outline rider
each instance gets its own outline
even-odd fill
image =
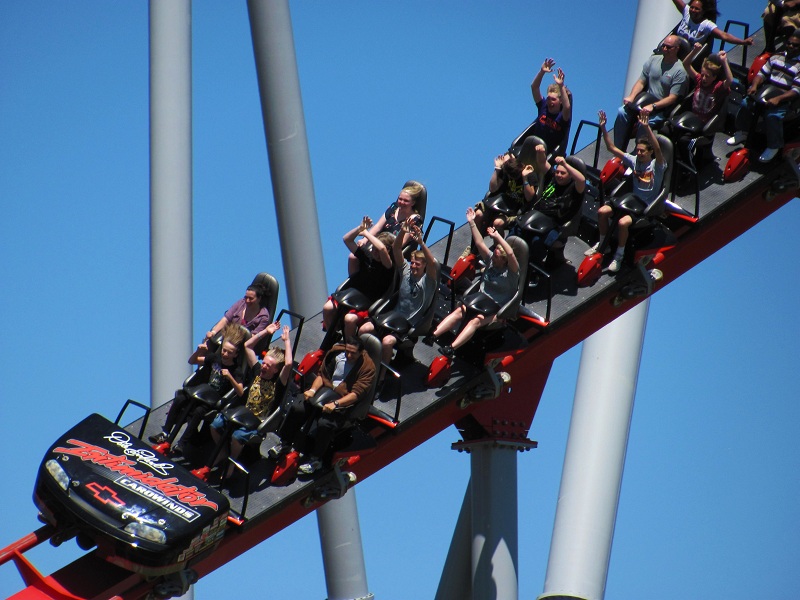
[[[262,336],[271,335],[280,328],[280,322],[276,321],[268,326],[264,331],[250,338],[244,345],[247,364],[245,379],[249,387],[245,407],[256,417],[263,422],[279,405],[284,396],[292,369],[293,359],[288,326],[283,326],[281,336],[284,348],[271,348],[259,363],[254,349],[261,341]],[[233,431],[230,442],[229,454],[231,458],[237,458],[246,444],[259,434],[257,429],[239,428]],[[215,443],[219,443],[226,423],[225,417],[220,412],[211,424],[211,434]],[[217,463],[223,459],[226,453],[222,452],[218,457]],[[228,476],[232,471],[234,465],[230,466]]]
[[[763,84],[767,83],[779,89],[779,94],[766,100],[763,118],[764,130],[767,140],[767,147],[759,157],[759,161],[765,163],[771,161],[783,146],[783,122],[793,101],[800,97],[800,29],[796,29],[789,37],[785,44],[785,51],[771,56],[754,78],[747,92],[744,104],[737,114],[736,121],[737,132],[727,140],[728,145],[735,145],[746,141],[748,131],[752,122],[752,97]]]
[[[470,206],[465,213],[476,246],[483,260],[490,265],[482,273],[479,291],[467,297],[464,301],[478,302],[484,306],[487,310],[472,317],[458,334],[452,344],[440,347],[440,353],[451,359],[455,350],[468,342],[478,329],[497,321],[497,311],[513,297],[519,285],[520,267],[512,248],[499,232],[493,227],[487,228],[487,233],[495,243],[491,251],[487,246],[475,223],[475,211]],[[439,323],[432,336],[438,337],[448,332],[462,321],[468,312],[463,302]]]
[[[559,155],[564,156],[566,146],[565,139],[569,132],[572,113],[572,101],[568,90],[565,85],[565,75],[562,69],[558,68],[554,77],[554,83],[547,87],[547,96],[543,98],[540,89],[545,73],[551,73],[555,64],[555,60],[551,58],[546,58],[531,84],[531,91],[538,110],[538,116],[531,134],[540,138],[545,142],[547,148],[551,150],[557,149]]]
[[[661,190],[667,164],[657,139],[649,124],[649,111],[645,108],[640,112],[639,126],[643,134],[636,140],[635,155],[625,153],[614,144],[606,128],[607,118],[604,111],[599,111],[599,125],[608,151],[622,160],[626,167],[632,169],[631,177],[634,194],[648,204],[657,197]],[[612,261],[607,268],[611,272],[618,272],[621,266],[630,226],[634,223],[632,216],[625,214],[619,218],[617,235],[618,245]],[[602,245],[609,228],[610,221],[613,211],[611,204],[607,201],[598,211],[598,225],[600,237],[598,242],[584,253],[588,256],[594,255]]]
[[[628,95],[623,98],[623,105],[619,108],[614,127],[614,145],[624,153],[627,146],[630,125],[635,123],[632,108],[634,101],[641,92],[646,91],[657,100],[646,106],[651,117],[652,125],[655,126],[664,120],[667,108],[674,106],[683,96],[687,81],[686,71],[678,58],[679,40],[676,35],[670,35],[661,43],[661,54],[653,54],[644,64],[642,72]]]
[[[420,228],[412,224],[405,224],[402,232],[397,237],[393,245],[393,251],[395,263],[402,266],[401,282],[398,291],[398,299],[393,311],[407,319],[425,305],[436,289],[436,275],[437,271],[436,262],[431,252],[424,242]],[[387,364],[392,360],[395,345],[399,340],[396,334],[388,333],[382,337],[382,361]],[[403,261],[402,250],[409,237],[417,243],[420,249],[412,252],[408,262]],[[375,329],[375,324],[371,321],[366,321],[359,330],[359,334],[372,333]]]
[[[308,475],[321,468],[323,460],[327,458],[330,445],[337,431],[345,426],[352,410],[370,391],[375,375],[376,367],[359,338],[346,338],[345,343],[334,345],[326,354],[319,372],[309,388],[304,392],[302,400],[293,402],[278,432],[284,444],[289,444],[304,452],[305,461],[298,470]]]

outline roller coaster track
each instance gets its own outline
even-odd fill
[[[541,322],[519,319],[489,356],[514,358],[505,368],[515,385],[502,391],[499,398],[469,403],[470,394],[485,381],[487,371],[466,361],[457,360],[450,380],[441,388],[427,388],[423,382],[430,362],[438,355],[433,347],[419,343],[414,351],[417,362],[401,369],[402,398],[396,427],[377,431],[377,448],[350,467],[359,483],[454,423],[459,428],[465,443],[488,439],[524,450],[533,444],[526,438],[553,360],[643,300],[639,297],[618,303],[620,290],[637,277],[633,269],[624,269],[614,276],[606,274],[593,287],[579,288],[575,285],[575,265],[579,264],[587,243],[571,238],[564,254],[572,262],[551,275],[552,296],[540,285],[526,298],[525,307],[540,315],[550,314]],[[679,233],[679,243],[665,254],[659,266],[664,275],[654,291],[674,280],[795,198],[794,174],[786,162],[774,162],[765,166],[757,166],[739,182],[722,184],[720,169],[713,166],[700,173],[701,191],[697,223],[687,224]],[[41,576],[25,557],[23,552],[47,539],[53,532],[47,526],[4,549],[0,562],[15,561],[28,587],[10,597],[17,600],[132,599],[145,597],[153,586],[141,577],[104,561],[92,551],[49,576]],[[294,483],[284,486],[256,485],[250,492],[242,526],[231,527],[215,552],[190,565],[201,578],[319,507],[314,492],[324,479]],[[609,156],[594,142],[577,154],[588,164],[601,164]],[[317,331],[302,335],[299,356],[318,348],[323,334]],[[694,194],[676,197],[674,202],[692,213],[696,212]],[[453,248],[464,248],[470,232],[463,226],[453,236]],[[717,134],[714,145],[715,156],[724,157],[728,151],[722,134]],[[154,423],[160,423],[166,407],[155,410],[147,433],[154,431]],[[390,416],[397,409],[396,400],[388,400],[379,407]],[[445,242],[433,243],[432,250],[441,261],[445,256]],[[245,494],[231,496],[232,508],[242,511]]]

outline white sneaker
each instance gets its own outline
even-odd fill
[[[734,146],[743,143],[747,140],[747,132],[736,132],[735,134],[726,140],[727,145]]]
[[[298,472],[305,475],[309,475],[314,473],[319,470],[322,466],[321,462],[317,459],[313,459],[307,463],[303,464],[298,467]]]
[[[774,159],[778,152],[779,152],[779,148],[767,148],[759,157],[759,161],[763,163],[767,163]]]
[[[591,256],[598,252],[599,246],[599,242],[598,242],[584,252],[585,257],[586,256]]]
[[[620,270],[622,262],[622,257],[615,257],[611,262],[608,267],[608,271],[614,273],[618,272]]]

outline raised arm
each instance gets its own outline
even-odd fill
[[[258,359],[254,350],[254,348],[262,342],[266,338],[270,340],[275,332],[280,328],[280,321],[275,321],[267,326],[265,329],[258,333],[251,336],[244,344],[245,355],[248,366],[252,367],[255,365]]]
[[[727,52],[721,50],[718,54],[723,66],[723,70],[725,74],[725,78],[724,83],[725,89],[729,90],[733,84],[733,76],[727,56]]]
[[[358,247],[356,240],[359,235],[370,227],[372,224],[370,217],[364,216],[360,224],[346,233],[343,237],[343,241],[348,249],[352,252],[355,252]]]
[[[392,246],[392,250],[394,261],[395,269],[402,269],[404,261],[403,253],[403,249],[405,245],[410,238],[410,236],[407,223],[405,221],[401,226],[401,230],[396,236]]]
[[[536,194],[536,186],[532,183],[529,182],[529,176],[535,172],[533,165],[524,165],[522,172],[522,176],[524,181],[523,188],[523,193],[526,203],[528,203],[532,201]]]
[[[204,341],[196,347],[195,351],[190,356],[187,363],[194,365],[203,365],[208,349],[207,343]]]
[[[502,155],[498,155],[494,160],[494,170],[489,182],[489,192],[492,193],[496,192],[502,185],[504,181],[502,174],[502,167],[506,160],[508,160],[509,154],[504,154]]]
[[[660,165],[665,165],[665,160],[660,145],[655,134],[649,124],[649,119],[650,111],[646,109],[642,109],[640,112],[639,119],[640,128],[644,131],[647,138],[653,148],[655,160]]]
[[[571,103],[568,89],[565,85],[565,75],[562,69],[558,67],[554,80],[559,87],[562,107],[561,111],[563,119],[567,121],[571,121],[572,111]]]
[[[430,250],[424,242],[421,229],[415,225],[411,225],[410,234],[412,238],[419,246],[425,257],[426,263],[426,275],[435,280],[437,271],[436,266],[436,261]]]
[[[392,257],[389,252],[384,243],[379,240],[375,235],[373,235],[369,229],[365,228],[362,233],[365,239],[372,244],[374,248],[378,251],[382,265],[386,268],[392,268]]]
[[[598,111],[599,125],[606,146],[608,151],[618,158],[623,158],[625,154],[624,152],[615,146],[609,133],[606,128],[607,118],[606,114],[603,110]]]
[[[585,191],[586,183],[584,174],[580,171],[572,166],[564,157],[559,156],[554,159],[556,164],[564,167],[570,175],[575,187],[576,191],[581,194]]]
[[[281,334],[281,338],[284,343],[284,364],[280,372],[279,377],[280,381],[285,385],[287,384],[292,371],[293,363],[292,345],[291,345],[288,326],[284,326]]]
[[[492,226],[487,229],[487,234],[498,244],[505,250],[508,261],[508,267],[512,272],[517,273],[519,270],[519,264],[512,248],[499,232],[497,232]]]
[[[474,221],[475,217],[475,212],[473,208],[469,207],[466,212],[466,218],[468,222],[475,245],[479,253],[484,260],[489,260],[491,256],[491,253],[484,241],[483,237],[479,231],[477,226]]]
[[[695,42],[693,47],[689,54],[683,59],[682,63],[684,67],[691,80],[695,79],[698,73],[693,67],[692,64],[694,60],[702,50],[705,45],[699,42]]]
[[[552,72],[552,68],[555,64],[555,60],[551,58],[546,58],[533,80],[531,84],[531,90],[533,98],[537,105],[543,99],[540,89],[543,78],[546,73]]]
[[[672,0],[673,3],[679,12],[683,13],[684,9],[685,9],[686,3],[682,0]]]
[[[540,178],[551,168],[551,165],[547,159],[545,147],[541,144],[537,144],[535,148],[535,169]]]

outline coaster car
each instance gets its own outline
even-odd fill
[[[121,567],[152,578],[182,571],[189,561],[214,550],[225,533],[230,503],[226,497],[195,478],[182,467],[167,460],[125,429],[94,413],[69,430],[50,447],[41,464],[35,485],[34,500],[44,520],[57,529],[51,541],[56,545],[76,535],[80,546],[87,549],[96,544],[100,556]]]

